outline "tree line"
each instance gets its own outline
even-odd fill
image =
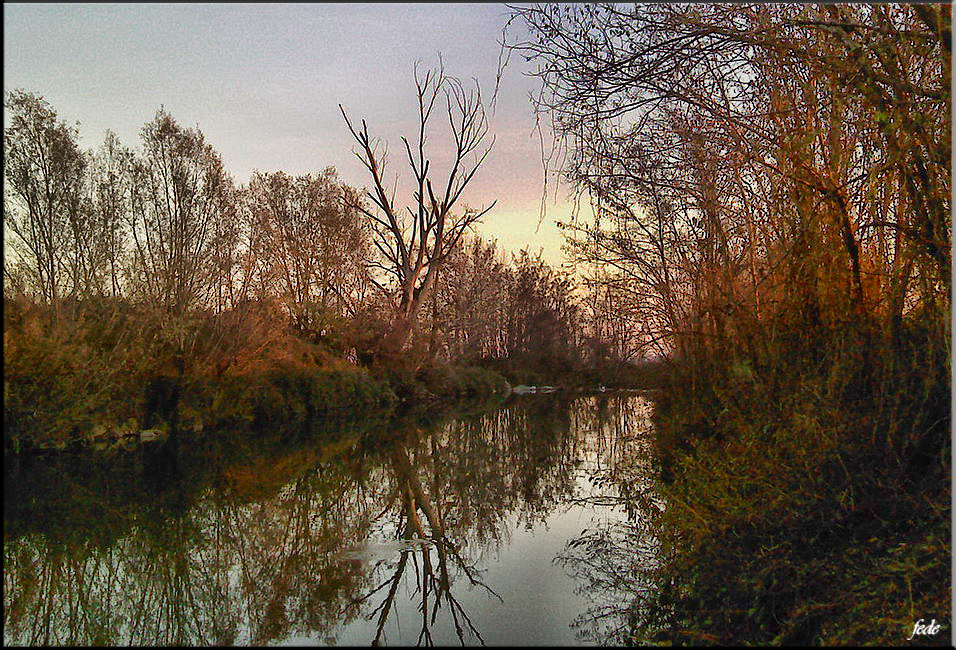
[[[341,181],[333,167],[306,175],[255,171],[247,184],[237,185],[199,128],[182,127],[163,107],[141,128],[139,148],[127,147],[110,131],[96,150],[81,150],[78,127],[64,122],[42,97],[19,89],[5,94],[9,122],[4,134],[5,299],[44,308],[54,320],[76,317],[77,309],[95,303],[151,314],[181,372],[195,348],[199,321],[211,322],[222,349],[213,365],[221,375],[239,354],[225,342],[245,329],[285,328],[354,362],[392,364],[439,359],[468,363],[536,360],[544,370],[582,364],[586,354],[582,305],[570,274],[552,268],[527,249],[511,257],[473,228],[494,204],[478,210],[457,203],[491,149],[479,88],[469,91],[440,68],[415,75],[420,121],[417,139],[403,139],[415,187],[410,207],[399,206],[385,188],[390,181],[384,147],[342,109],[342,114],[358,145],[355,152],[370,173],[371,190],[354,188]],[[446,179],[438,179],[430,168],[428,136],[437,106],[450,120],[454,160]]]

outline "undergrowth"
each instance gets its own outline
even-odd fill
[[[662,492],[669,505],[658,523],[665,562],[654,578],[660,586],[646,616],[635,624],[634,641],[688,644],[856,645],[905,643],[918,619],[944,625],[936,635],[915,637],[910,644],[949,645],[951,637],[951,506],[950,359],[946,343],[914,327],[895,351],[883,349],[866,337],[829,354],[790,355],[778,364],[750,364],[746,373],[731,362],[702,371],[677,373],[658,401],[655,415],[661,456],[666,459]]]
[[[267,427],[291,432],[312,430],[330,419],[373,417],[418,405],[508,394],[509,388],[505,379],[493,371],[434,362],[392,367],[363,367],[346,361],[338,351],[304,339],[253,309],[233,318],[197,313],[177,322],[120,301],[85,302],[55,316],[39,306],[5,300],[4,323],[4,448],[13,453],[35,449],[56,450],[86,447],[111,448],[149,428],[166,434],[179,430],[197,431],[225,427],[260,431]]]

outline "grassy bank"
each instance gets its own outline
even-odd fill
[[[937,635],[917,637],[910,643],[949,645],[951,637],[951,509],[950,358],[944,338],[912,325],[894,351],[864,336],[834,352],[792,353],[775,363],[732,362],[676,372],[657,402],[656,419],[665,478],[664,493],[670,505],[659,521],[665,561],[655,580],[660,586],[635,632],[637,639],[688,644],[809,644],[814,645],[905,644],[919,618],[944,624]]]
[[[115,448],[153,432],[161,438],[178,429],[198,433],[204,430],[226,428],[259,431],[265,428],[291,432],[312,430],[324,422],[388,417],[396,413],[483,398],[504,398],[509,390],[507,382],[496,373],[478,368],[432,365],[415,372],[366,369],[342,364],[337,367],[273,367],[261,372],[215,378],[159,376],[148,379],[141,393],[131,392],[131,403],[119,404],[107,399],[94,403],[89,395],[78,395],[78,403],[66,403],[66,393],[55,392],[73,378],[58,375],[18,377],[7,382],[9,398],[5,410],[5,446],[8,450],[63,449],[91,446],[100,449]],[[22,393],[29,391],[33,399],[27,401]]]
[[[434,403],[506,395],[510,387],[504,378],[492,371],[433,362],[406,367],[363,367],[346,361],[341,352],[323,343],[306,340],[266,319],[247,318],[234,324],[221,317],[192,316],[187,322],[165,323],[154,314],[92,303],[55,317],[32,306],[8,302],[4,311],[4,447],[7,452],[84,447],[107,449],[142,439],[165,436],[174,431],[198,432],[213,428],[244,428],[254,431],[268,427],[288,431],[308,431],[328,420],[377,417]]]

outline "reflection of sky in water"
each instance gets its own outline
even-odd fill
[[[585,642],[573,626],[598,600],[617,597],[609,593],[587,593],[588,576],[558,558],[568,556],[567,543],[588,533],[627,524],[628,512],[613,502],[621,485],[647,487],[650,483],[649,403],[642,398],[586,398],[570,402],[535,395],[518,405],[476,419],[457,421],[357,460],[353,450],[317,464],[314,449],[289,449],[233,463],[224,470],[201,464],[212,478],[194,483],[169,481],[170,492],[131,480],[123,483],[130,493],[119,502],[78,500],[46,524],[27,506],[22,513],[5,497],[5,521],[27,530],[4,538],[4,642],[29,643],[34,639],[69,644],[97,641],[115,644],[192,643],[249,643],[369,645],[379,632],[379,611],[398,566],[402,567],[379,639],[382,644],[416,645],[422,628],[420,583],[426,560],[432,567],[427,604],[431,644],[458,645],[455,615],[465,643],[479,644],[465,617],[489,645],[566,645]],[[401,541],[400,529],[412,530],[404,505],[417,489],[418,501],[442,514],[448,546],[439,541]],[[116,510],[131,499],[136,503],[115,519],[116,540],[97,547],[89,541],[110,528],[81,509],[91,504]],[[262,492],[262,473],[280,465],[298,469],[270,494]],[[162,499],[188,506],[177,516],[152,504]],[[108,609],[72,615],[77,605],[89,601]],[[56,536],[66,537],[66,555],[59,555]],[[446,567],[451,588],[444,594],[441,567]],[[71,501],[49,494],[53,505]],[[423,529],[431,535],[430,523],[422,516]],[[432,621],[436,595],[442,602]],[[181,471],[191,477],[200,465]],[[98,624],[113,618],[101,632]],[[94,497],[102,487],[87,490]]]
[[[487,567],[481,574],[481,579],[498,597],[460,575],[452,587],[452,593],[487,645],[574,645],[582,642],[570,623],[584,614],[593,602],[591,595],[581,593],[580,585],[555,559],[565,552],[567,543],[589,531],[628,521],[622,506],[583,503],[584,499],[618,495],[606,486],[599,487],[590,479],[596,475],[607,476],[622,461],[635,461],[633,454],[647,453],[649,405],[639,398],[636,412],[641,422],[623,420],[613,432],[614,422],[605,424],[602,431],[583,432],[575,478],[575,494],[552,509],[543,521],[525,522],[521,516],[511,512],[502,522],[503,542],[479,550],[479,566]],[[406,574],[383,635],[383,644],[414,645],[422,624],[421,599],[413,572]],[[367,645],[377,634],[377,616],[363,616],[347,624],[336,633],[335,645]],[[460,641],[452,619],[444,606],[429,627],[435,645],[459,645]],[[371,543],[363,561],[375,564],[387,558],[393,565],[400,555],[395,542]],[[305,637],[291,637],[282,643],[291,645],[320,643],[324,640]],[[469,644],[480,643],[466,628],[464,641]]]
[[[508,517],[505,524],[511,531],[511,540],[502,544],[495,559],[482,575],[482,580],[501,597],[501,602],[482,588],[471,586],[465,576],[459,576],[451,590],[488,645],[568,645],[577,642],[569,623],[588,608],[589,599],[574,593],[576,583],[552,560],[565,549],[566,542],[602,521],[621,519],[622,515],[608,507],[572,506],[555,510],[543,524],[536,524],[529,530],[517,524],[515,516]],[[386,642],[394,644],[415,644],[421,623],[420,598],[415,592],[415,578],[408,575],[385,631]],[[343,645],[367,645],[376,635],[376,621],[361,618],[345,626],[337,635],[336,643]],[[443,607],[431,629],[435,645],[458,645],[459,641],[450,617]],[[319,638],[297,637],[283,642],[291,645],[322,642]],[[466,642],[477,643],[477,639],[466,637]]]

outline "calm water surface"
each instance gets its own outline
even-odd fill
[[[443,420],[372,423],[298,435],[265,432],[254,438],[223,433],[105,457],[101,454],[4,461],[4,643],[10,645],[115,644],[428,645],[569,645],[607,642],[627,621],[627,605],[641,589],[654,589],[640,578],[655,561],[655,540],[644,524],[661,501],[654,496],[650,402],[637,393],[588,397],[526,396],[493,411]]]

